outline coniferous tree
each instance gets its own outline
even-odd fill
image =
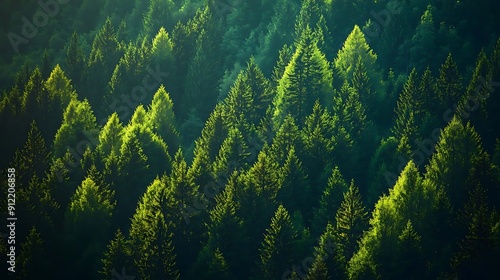
[[[302,145],[302,143],[298,128],[293,117],[291,115],[287,115],[284,120],[283,123],[276,133],[271,146],[270,147],[270,153],[280,165],[283,165],[285,161],[289,151],[293,148],[297,151]]]
[[[495,242],[495,235],[494,231],[495,223],[498,223],[498,216],[492,215],[489,206],[487,195],[484,188],[479,185],[470,193],[470,198],[465,207],[464,216],[468,221],[467,232],[459,244],[460,249],[451,259],[452,276],[459,277],[475,277],[477,276],[487,278],[495,274],[495,264],[500,257],[498,253],[498,238]]]
[[[293,45],[288,45],[286,44],[280,49],[278,59],[272,73],[272,79],[273,85],[277,86],[283,75],[287,66],[291,60],[294,53],[293,49]]]
[[[450,53],[441,67],[439,71],[439,76],[436,81],[436,93],[438,98],[438,102],[439,106],[434,113],[437,115],[442,115],[445,110],[454,110],[462,95],[463,88],[461,82],[462,82],[462,78],[458,70],[458,68],[452,57]]]
[[[290,62],[287,66],[279,83],[277,91],[277,95],[274,101],[275,110],[273,118],[276,126],[281,125],[288,114],[292,114],[297,120],[299,127],[305,120],[306,116],[310,114],[314,103],[317,99],[328,102],[331,98],[333,92],[332,85],[333,79],[332,74],[329,68],[329,64],[324,55],[317,47],[318,40],[317,35],[310,28],[306,28],[302,34],[297,44],[297,48]]]
[[[165,215],[166,219],[173,222],[173,245],[176,249],[173,251],[176,253],[178,266],[181,273],[186,273],[190,263],[190,260],[194,259],[201,246],[196,242],[195,233],[200,232],[203,224],[206,220],[206,213],[192,209],[197,205],[206,205],[207,203],[198,191],[199,187],[195,183],[194,179],[188,171],[188,167],[186,163],[181,149],[179,148],[172,162],[172,170],[168,178],[168,201]]]
[[[314,261],[309,270],[305,279],[309,280],[324,279],[346,279],[347,274],[346,267],[347,260],[344,253],[339,239],[338,238],[338,234],[335,228],[332,224],[328,223],[325,229],[319,239],[319,243],[317,247],[315,247],[315,254]]]
[[[416,134],[418,128],[415,128],[415,120],[414,116],[419,114],[420,109],[418,105],[419,100],[417,98],[419,88],[418,90],[417,72],[414,68],[408,77],[407,81],[405,82],[403,90],[399,97],[397,102],[397,106],[395,110],[396,118],[394,122],[394,126],[392,132],[396,139],[400,139],[404,136],[408,137],[410,145],[420,136]],[[412,152],[411,145],[410,147]]]
[[[67,71],[69,77],[75,85],[79,85],[82,77],[82,70],[84,69],[85,61],[85,57],[79,40],[78,32],[77,34],[75,30],[72,35],[68,43],[67,44],[67,48],[65,60],[66,66],[68,67]]]
[[[335,167],[330,178],[328,179],[328,183],[320,199],[319,208],[315,210],[314,218],[313,223],[313,230],[317,233],[321,232],[328,223],[335,224],[335,217],[336,213],[341,205],[343,194],[348,190],[348,186],[343,177],[338,167]]]
[[[361,60],[366,68],[367,74],[375,91],[379,88],[376,83],[380,83],[381,78],[378,71],[377,60],[377,56],[366,42],[366,39],[359,26],[355,25],[354,28],[347,38],[341,50],[339,50],[337,56],[334,60],[335,69],[343,79],[348,81],[352,80],[359,58],[361,57]]]
[[[169,29],[173,27],[173,23],[172,19],[173,10],[175,5],[172,0],[161,1],[159,0],[151,0],[147,11],[144,15],[143,23],[144,27],[144,34],[148,37],[152,37],[156,31],[161,29],[159,28],[167,28]]]
[[[261,279],[277,279],[281,277],[286,268],[292,264],[294,257],[294,253],[293,242],[297,235],[287,211],[281,204],[276,211],[274,216],[271,220],[270,226],[266,231],[260,252],[259,277]]]
[[[162,85],[154,95],[152,102],[147,114],[147,121],[152,129],[152,132],[160,136],[169,148],[169,153],[174,154],[179,144],[179,134],[177,129],[177,125],[173,108],[174,107],[173,103],[165,89]]]
[[[93,148],[97,139],[93,139],[97,131],[96,119],[89,103],[87,100],[81,101],[73,99],[70,102],[64,112],[62,124],[55,135],[54,144],[54,156],[58,157],[62,157],[66,152],[69,149],[75,150],[81,156],[86,148]]]
[[[67,227],[66,236],[66,246],[72,249],[69,254],[68,265],[78,272],[78,276],[84,278],[96,276],[97,269],[89,272],[88,267],[97,268],[97,262],[102,251],[105,247],[105,241],[109,236],[109,226],[113,211],[114,206],[102,193],[101,186],[97,186],[92,179],[86,178],[81,184],[71,199],[66,215],[66,221]]]
[[[307,206],[311,200],[310,195],[310,185],[306,171],[303,166],[302,163],[296,154],[295,149],[291,147],[280,173],[281,177],[281,185],[276,199],[286,208],[291,212],[294,213],[298,211],[308,218],[312,214],[310,209]]]
[[[132,269],[132,252],[129,241],[125,237],[120,229],[118,229],[113,240],[110,241],[105,252],[104,253],[104,257],[101,259],[102,263],[102,267],[99,272],[102,276],[102,277],[107,279],[115,277],[115,273],[126,272],[127,268],[130,272]]]
[[[435,65],[434,60],[435,61],[429,53],[435,46],[436,42],[436,31],[434,26],[433,13],[432,14],[433,7],[429,5],[423,14],[412,38],[411,37],[412,46],[409,50],[409,59],[418,72],[422,72],[427,65]]]
[[[20,273],[20,278],[28,279],[32,279],[38,277],[51,277],[51,273],[47,269],[53,265],[47,256],[46,248],[45,243],[40,234],[34,226],[29,232],[29,234],[26,239],[23,243],[21,243],[19,256],[17,261],[19,264],[17,269],[16,267],[17,273]]]
[[[343,194],[344,198],[340,206],[335,215],[336,226],[339,242],[343,248],[344,255],[346,260],[350,260],[352,256],[357,250],[357,242],[360,237],[367,226],[367,213],[363,204],[358,188],[354,185],[354,181],[352,181],[347,191]]]

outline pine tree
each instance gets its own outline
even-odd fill
[[[324,55],[318,48],[317,43],[319,40],[316,35],[310,28],[306,28],[297,44],[297,48],[290,62],[286,68],[278,86],[277,95],[274,101],[275,110],[273,119],[276,126],[281,125],[288,114],[292,114],[297,120],[299,127],[304,123],[306,116],[310,114],[312,110],[314,102],[318,99],[322,101],[328,102],[331,98],[333,92],[332,85],[333,79],[332,74],[329,68],[329,64]]]
[[[188,267],[191,260],[194,259],[201,246],[196,241],[195,233],[199,233],[206,218],[205,212],[197,211],[193,208],[200,204],[205,206],[207,203],[198,191],[199,187],[195,183],[194,179],[188,171],[188,167],[186,163],[181,149],[179,148],[172,162],[172,170],[168,178],[168,199],[166,211],[166,219],[173,222],[173,243],[177,257],[178,266],[182,274],[187,271],[183,270]]]
[[[124,128],[116,112],[109,117],[107,122],[101,130],[99,134],[99,143],[96,148],[100,156],[105,160],[112,152],[116,155],[119,154],[122,143],[123,138]]]
[[[302,34],[307,27],[307,26],[312,27],[316,26],[319,22],[322,11],[319,3],[317,3],[321,1],[311,0],[306,0],[302,2],[302,6],[298,16],[297,17],[295,25],[295,39],[299,39]],[[327,34],[322,34],[325,35]]]
[[[15,271],[20,274],[19,278],[28,279],[32,279],[38,277],[51,277],[51,273],[50,273],[48,268],[53,265],[48,257],[46,250],[45,243],[41,236],[36,227],[32,227],[27,236],[25,241],[21,243],[19,255],[17,260],[18,266]]]
[[[148,11],[144,14],[143,25],[144,34],[148,37],[152,37],[160,28],[165,28],[169,29],[173,27],[172,15],[175,5],[172,0],[161,1],[159,0],[150,0]]]
[[[369,112],[370,116],[378,115],[377,110],[373,104],[383,101],[379,97],[377,100],[375,92],[372,92],[372,81],[371,81],[362,57],[360,55],[356,62],[356,66],[355,66],[351,82],[352,86],[357,92],[359,94],[359,98],[360,102],[364,104],[368,109],[369,107]]]
[[[294,213],[299,210],[305,217],[310,217],[312,213],[308,206],[308,202],[310,202],[310,184],[308,179],[308,175],[304,169],[302,163],[296,154],[295,149],[291,147],[284,164],[280,171],[281,185],[277,197],[277,202],[282,203],[285,208],[290,209],[290,212]],[[299,197],[302,199],[297,200]]]
[[[352,256],[357,250],[357,242],[363,232],[367,227],[367,216],[368,214],[362,202],[361,196],[358,189],[354,184],[354,180],[352,180],[348,190],[343,194],[344,198],[340,206],[335,215],[337,233],[339,237],[339,242],[343,248],[344,255],[346,260],[350,260]]]
[[[415,119],[414,117],[420,113],[420,109],[418,105],[419,100],[417,99],[418,89],[417,73],[414,67],[408,78],[404,85],[403,90],[400,95],[397,102],[397,106],[395,110],[396,116],[392,130],[393,135],[396,139],[400,139],[404,136],[408,137],[410,144],[417,140],[419,136],[416,134],[417,130],[414,123]],[[410,151],[413,151],[412,147],[410,146]]]
[[[346,131],[355,142],[359,144],[362,139],[363,132],[366,128],[367,115],[365,114],[366,108],[360,101],[360,95],[358,90],[354,87],[349,86],[348,82],[344,82],[339,92],[333,97],[333,113],[339,118],[339,122],[346,130]]]
[[[208,237],[207,245],[211,248],[215,247],[219,254],[224,256],[224,260],[230,268],[230,273],[243,273],[246,269],[245,256],[246,250],[242,245],[246,243],[247,241],[244,235],[244,230],[242,226],[242,219],[236,215],[236,211],[237,205],[234,199],[235,192],[233,184],[227,184],[224,190],[215,197],[216,203],[213,209],[210,210],[210,221],[207,225]]]
[[[472,75],[471,80],[462,98],[458,104],[456,114],[461,118],[465,120],[470,119],[471,124],[473,125],[480,135],[493,135],[492,123],[489,120],[487,108],[486,104],[492,102],[492,100],[486,100],[490,95],[491,87],[487,85],[488,81],[484,78],[488,76],[488,72],[490,67],[485,52],[482,50],[478,55],[475,69]],[[487,140],[491,137],[487,137],[483,140],[490,142],[485,147],[492,147],[492,141]],[[495,139],[492,136],[491,139]]]
[[[234,129],[230,129],[227,137],[222,144],[220,148],[219,153],[213,165],[213,177],[218,179],[225,175],[230,174],[234,171],[246,168],[249,164],[247,158],[250,154],[248,151],[248,147],[241,132],[237,129],[233,128]]]
[[[494,223],[498,223],[498,217],[495,221],[495,216],[491,214],[485,189],[479,185],[470,193],[470,198],[465,207],[464,216],[468,221],[468,228],[464,238],[459,243],[459,251],[451,258],[452,275],[456,277],[463,277],[465,278],[478,276],[484,278],[489,278],[496,273],[495,265],[500,257],[498,254],[498,241],[495,242],[494,231]]]
[[[132,269],[132,252],[130,247],[130,243],[128,242],[120,229],[116,231],[115,237],[109,243],[102,259],[102,267],[99,272],[103,278],[109,279],[114,277],[116,272],[126,272],[127,268],[130,272]]]
[[[58,103],[57,109],[58,109],[62,116],[63,111],[70,102],[71,100],[75,99],[77,95],[76,92],[71,84],[72,80],[67,78],[64,71],[60,67],[58,63],[51,72],[45,83],[46,88],[51,100],[53,100]]]
[[[253,98],[250,86],[245,80],[245,76],[243,72],[240,72],[229,92],[228,96],[225,101],[225,105],[227,109],[227,122],[229,126],[239,128],[243,128],[248,125],[248,122],[253,121],[249,118],[253,115]]]
[[[48,51],[46,50],[45,50],[42,57],[42,64],[41,69],[42,77],[45,81],[49,76],[52,68],[51,66],[51,63]]]
[[[321,107],[319,101],[316,101],[311,114],[307,116],[301,134],[304,147],[304,161],[309,170],[309,177],[313,185],[321,185],[320,176],[323,173],[324,169],[330,166],[335,148],[336,142],[334,138],[335,132],[332,118],[326,110]],[[313,201],[319,197],[321,190],[317,188],[312,190],[312,195]]]
[[[272,142],[270,149],[270,153],[280,165],[283,165],[288,155],[289,150],[294,149],[297,151],[302,145],[302,143],[298,128],[293,117],[291,115],[287,115],[284,120],[283,123],[277,131]]]
[[[458,68],[452,57],[450,53],[444,63],[441,67],[439,72],[439,76],[436,82],[436,93],[438,97],[438,102],[440,109],[437,113],[441,114],[446,110],[453,110],[459,101],[462,94],[463,88],[461,82],[462,82],[462,78],[458,70]]]
[[[172,79],[177,71],[176,62],[173,51],[173,44],[172,39],[168,32],[162,27],[161,27],[152,42],[151,51],[151,62],[155,64],[155,68],[157,64],[162,71],[163,72],[168,73],[167,79]],[[166,84],[166,89],[170,94],[178,89],[173,83],[168,82],[162,82]],[[173,101],[181,102],[177,99]]]
[[[346,259],[339,239],[338,238],[338,234],[335,228],[332,224],[328,223],[325,229],[319,239],[319,243],[317,247],[315,247],[315,254],[314,261],[311,266],[305,279],[309,280],[330,279],[346,279],[346,263],[348,259]]]
[[[420,236],[414,229],[410,219],[405,226],[398,238],[398,249],[397,253],[398,259],[397,265],[395,266],[394,277],[398,278],[404,278],[421,279],[426,276],[425,272],[421,247],[422,247]]]
[[[436,44],[436,31],[434,25],[433,15],[432,13],[433,7],[429,4],[427,8],[421,17],[420,22],[416,29],[414,34],[411,40],[412,46],[409,51],[410,62],[418,72],[424,71],[424,68],[428,65],[434,65],[435,59],[432,59],[432,55],[429,55],[429,52],[433,50]]]
[[[341,50],[339,50],[337,56],[334,60],[335,69],[344,80],[351,81],[357,64],[360,57],[367,70],[366,70],[371,83],[374,88],[372,90],[376,91],[378,87],[376,83],[380,83],[380,75],[378,72],[378,67],[376,63],[377,59],[377,56],[366,42],[366,39],[359,26],[355,25],[354,28],[347,38]]]
[[[336,213],[341,205],[343,194],[348,190],[348,186],[343,177],[338,167],[335,167],[330,178],[328,179],[328,183],[320,199],[319,208],[315,210],[314,218],[313,223],[313,231],[317,232],[317,233],[321,232],[328,223],[335,224],[335,217]]]
[[[470,123],[463,125],[459,119],[455,117],[442,132],[439,141],[436,145],[436,151],[432,157],[426,169],[426,178],[438,187],[443,189],[450,199],[451,204],[454,208],[458,208],[467,201],[467,195],[468,191],[466,182],[470,179],[475,166],[476,166],[487,157],[481,145],[481,139]]]
[[[257,125],[260,119],[264,117],[267,109],[272,104],[272,100],[274,96],[274,90],[272,87],[271,83],[264,75],[259,67],[256,63],[254,58],[251,57],[244,72],[245,81],[249,86],[250,93],[253,101],[253,109],[251,117],[252,123],[255,125]]]
[[[82,71],[84,68],[85,62],[85,58],[79,39],[78,32],[74,31],[67,45],[67,49],[65,58],[65,62],[68,69],[67,68],[69,78],[76,84],[74,85],[79,85],[82,78]]]
[[[61,157],[66,153],[67,149],[73,149],[82,156],[85,148],[83,147],[93,148],[97,139],[93,139],[93,136],[97,131],[96,117],[94,115],[88,100],[80,101],[72,99],[70,102],[64,112],[62,125],[58,130],[55,136],[54,143],[54,156]]]
[[[180,279],[180,274],[176,267],[176,256],[174,252],[175,247],[172,244],[172,234],[169,228],[173,225],[171,223],[167,224],[162,212],[155,212],[151,218],[149,226],[143,233],[144,235],[143,245],[138,251],[139,258],[135,260],[135,263],[138,268],[141,279]]]
[[[397,279],[409,277],[408,271],[397,271],[404,250],[400,250],[401,240],[410,239],[403,236],[410,234],[409,237],[415,236],[408,227],[408,220],[416,221],[415,232],[433,232],[426,222],[431,218],[433,202],[433,197],[429,195],[435,190],[431,186],[422,183],[423,179],[414,163],[410,161],[400,175],[393,189],[391,189],[388,196],[381,197],[376,204],[370,222],[371,229],[364,233],[359,244],[360,249],[355,253],[349,262],[349,277],[356,279],[379,277],[386,279]],[[427,275],[421,262],[418,269],[423,275]],[[427,237],[422,242],[428,241]]]
[[[110,18],[108,17],[105,22],[105,23],[95,36],[92,46],[92,48],[88,62],[89,66],[97,63],[101,63],[105,70],[109,71],[117,63],[119,58],[118,51],[118,42],[116,34]]]
[[[297,236],[289,215],[286,209],[281,204],[276,211],[274,216],[271,220],[270,226],[266,231],[260,252],[259,275],[260,279],[279,279],[287,268],[293,263],[294,257],[294,251],[293,242]]]
[[[147,114],[147,121],[152,129],[152,132],[156,134],[162,138],[169,148],[169,154],[174,154],[179,145],[179,133],[177,129],[177,125],[173,108],[173,103],[162,84],[155,94],[154,94],[152,102]]]
[[[92,267],[97,265],[98,258],[105,247],[104,241],[109,237],[109,226],[113,211],[114,205],[102,195],[101,186],[97,186],[92,179],[86,178],[77,189],[76,193],[72,196],[70,204],[66,214],[66,246],[72,249],[68,261],[70,266],[81,275],[86,275],[89,277],[95,277],[94,272],[88,271],[88,267]]]
[[[285,44],[280,50],[278,59],[272,73],[272,79],[273,85],[278,86],[279,82],[283,76],[286,68],[289,63],[291,60],[294,54],[293,45],[289,45]]]

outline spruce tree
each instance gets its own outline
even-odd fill
[[[343,248],[344,255],[346,260],[351,259],[352,255],[357,251],[358,247],[357,241],[361,236],[363,232],[367,227],[368,218],[367,217],[368,214],[364,206],[358,189],[354,184],[354,180],[352,180],[348,190],[343,194],[344,198],[340,206],[335,215],[336,226],[339,242]]]
[[[269,227],[266,231],[260,252],[260,257],[259,270],[258,274],[260,279],[279,279],[287,268],[293,264],[294,256],[294,249],[293,242],[297,236],[289,215],[286,209],[281,204],[276,211]]]
[[[316,35],[310,28],[306,28],[302,34],[297,44],[297,48],[290,62],[287,66],[277,88],[277,95],[274,101],[275,110],[273,119],[276,126],[281,125],[284,119],[288,114],[292,114],[297,120],[299,127],[304,123],[306,116],[311,113],[314,102],[318,99],[327,102],[330,100],[333,92],[332,85],[333,79],[332,74],[329,68],[329,63],[322,52],[318,49],[317,45],[318,39]]]

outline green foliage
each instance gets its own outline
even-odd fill
[[[78,272],[89,277],[95,277],[97,270],[88,271],[87,267],[96,267],[101,253],[104,248],[105,242],[109,236],[109,226],[114,208],[114,204],[102,194],[101,186],[97,186],[91,178],[86,178],[77,189],[76,192],[72,197],[66,215],[65,219],[67,227],[66,230],[66,246],[71,249],[71,261],[70,265]]]
[[[75,149],[78,153],[83,154],[83,147],[85,146],[91,149],[93,144],[89,138],[97,130],[96,119],[90,105],[89,100],[79,101],[73,98],[66,108],[63,115],[63,121],[55,136],[54,143],[54,156],[61,157],[65,154],[68,149]]]
[[[377,61],[377,56],[369,46],[364,35],[359,27],[355,24],[354,28],[347,38],[341,50],[339,50],[337,56],[334,61],[335,68],[343,79],[350,81],[353,77],[357,63],[360,58],[366,68],[372,84],[378,83],[380,79],[378,72],[376,61]]]
[[[169,28],[173,27],[173,22],[171,18],[175,3],[171,0],[162,1],[158,0],[151,0],[149,4],[149,8],[145,14],[143,22],[144,26],[144,34],[148,37],[152,36],[159,29],[161,33],[161,28]]]
[[[500,41],[497,37],[500,18],[489,0],[465,1],[229,0],[164,0],[46,1],[34,6],[24,1],[1,1],[0,16],[4,20],[0,33],[11,43],[0,46],[0,120],[2,156],[0,160],[1,209],[8,210],[15,182],[15,198],[16,244],[0,243],[1,279],[20,278],[134,279],[494,279],[500,258],[500,135],[496,130],[500,116],[497,88],[500,80]],[[7,263],[12,245],[16,246],[16,276],[8,275]],[[1,218],[11,217],[8,211],[0,211]]]
[[[310,28],[306,28],[298,41],[296,50],[290,62],[287,66],[277,88],[277,95],[274,101],[275,110],[273,118],[276,126],[281,125],[288,114],[292,114],[297,120],[299,124],[303,123],[306,117],[311,112],[314,102],[318,99],[322,101],[330,100],[333,91],[332,86],[333,79],[332,74],[329,68],[329,64],[324,55],[317,46],[318,40],[316,33],[312,32]]]
[[[310,269],[308,272],[306,279],[314,280],[315,279],[346,279],[346,259],[338,235],[336,228],[330,223],[328,223],[324,231],[319,238],[318,246],[315,247],[315,257]]]
[[[341,205],[343,195],[348,189],[348,185],[344,179],[338,167],[335,167],[330,178],[328,180],[328,184],[324,190],[319,203],[319,208],[315,212],[313,224],[313,228],[318,232],[322,231],[328,223],[335,224],[335,216],[338,210]]]
[[[173,103],[165,89],[162,85],[154,95],[152,102],[147,114],[147,122],[151,128],[153,133],[157,135],[166,143],[169,148],[169,153],[173,155],[179,144],[179,134],[177,128],[177,124],[173,108]]]
[[[294,248],[293,247],[293,242],[297,235],[294,228],[287,211],[281,204],[276,211],[274,216],[271,220],[270,226],[266,231],[260,252],[260,256],[259,275],[261,275],[261,279],[278,279],[290,264],[292,265]]]
[[[351,259],[352,255],[357,251],[357,242],[366,228],[367,224],[367,213],[363,204],[361,198],[358,188],[354,184],[352,180],[348,190],[343,194],[344,198],[335,215],[336,227],[340,245],[345,256],[346,261],[347,260]]]

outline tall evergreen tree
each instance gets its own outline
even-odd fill
[[[454,110],[462,95],[463,88],[461,83],[462,81],[462,77],[459,72],[457,66],[452,57],[450,53],[446,59],[446,61],[442,64],[439,72],[439,76],[436,81],[436,93],[438,97],[439,110],[434,113],[442,115],[445,110]]]
[[[294,249],[293,242],[297,236],[289,215],[286,209],[281,204],[276,211],[274,216],[271,220],[270,226],[266,231],[260,252],[259,279],[279,279],[287,268],[293,263],[294,257]]]
[[[147,37],[151,37],[161,28],[172,28],[174,23],[172,19],[172,16],[175,5],[172,0],[164,0],[166,1],[158,0],[151,0],[147,11],[144,15],[143,23],[144,27],[144,33]]]
[[[328,223],[324,231],[320,237],[318,246],[314,248],[315,254],[314,261],[309,270],[305,279],[309,280],[324,279],[346,279],[347,274],[346,267],[347,260],[344,255],[341,244],[339,242],[338,235],[335,228],[332,224]]]
[[[177,124],[173,108],[173,103],[162,84],[155,94],[154,94],[152,102],[147,114],[147,121],[153,132],[162,138],[169,148],[169,153],[174,154],[179,145],[179,133],[177,129]]]
[[[341,205],[343,195],[348,189],[348,185],[345,181],[338,167],[335,167],[330,178],[328,179],[328,183],[320,199],[319,208],[315,210],[314,218],[313,223],[313,231],[317,233],[321,232],[328,223],[335,224],[335,217],[336,213]]]
[[[324,55],[317,46],[318,38],[310,28],[306,28],[297,44],[297,48],[279,83],[277,91],[277,95],[274,101],[275,110],[274,115],[274,122],[276,126],[280,126],[287,114],[294,114],[300,127],[304,123],[306,116],[310,114],[314,103],[317,99],[328,102],[331,98],[333,92],[332,85],[333,79],[332,74],[329,68],[329,64]]]
[[[78,271],[77,275],[83,279],[90,277],[96,277],[98,262],[101,253],[105,247],[105,242],[109,237],[109,227],[114,207],[112,203],[102,195],[101,187],[96,185],[92,179],[86,178],[78,188],[71,200],[66,216],[66,246],[71,247],[67,265],[73,268],[73,271]],[[95,268],[89,272],[89,267]]]
[[[67,45],[67,49],[66,54],[65,61],[67,68],[68,75],[75,85],[79,85],[81,81],[82,77],[82,70],[84,69],[85,61],[85,57],[83,52],[78,34],[75,30],[72,35]]]
[[[346,260],[349,260],[356,251],[358,246],[357,242],[363,232],[367,227],[367,212],[363,204],[358,188],[354,184],[352,180],[348,190],[343,194],[344,198],[340,206],[335,215],[337,233],[339,237],[339,242],[343,248],[344,255]]]

